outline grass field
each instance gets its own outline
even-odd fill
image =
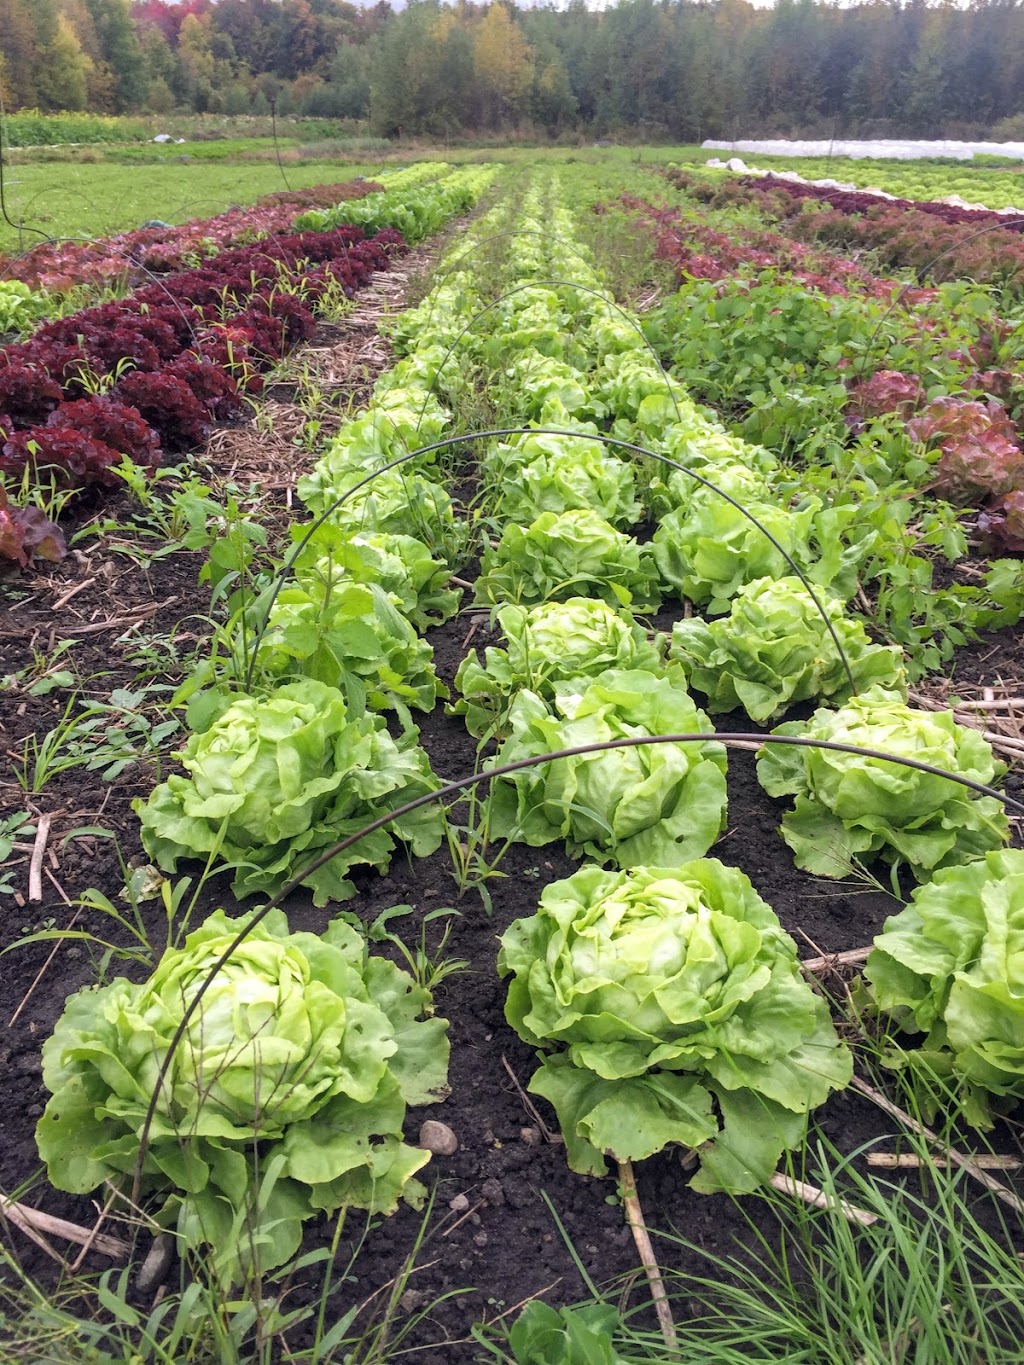
[[[227,145],[236,159],[224,158],[225,144],[200,143],[169,147],[81,149],[82,160],[27,160],[7,167],[5,181],[7,215],[15,222],[39,229],[53,237],[96,237],[134,229],[150,218],[172,223],[215,215],[234,204],[248,204],[265,193],[286,188],[269,139],[237,139]],[[307,161],[298,142],[291,138],[279,144],[288,185],[294,189],[366,176],[409,161],[442,159],[457,163],[484,161],[619,163],[630,161],[691,161],[704,159],[699,148],[562,147],[541,149],[524,147],[447,149],[441,146],[396,147],[389,157],[356,161],[324,152]],[[26,249],[40,239],[0,221],[0,251]],[[156,164],[117,164],[112,157],[157,156],[162,159]],[[176,159],[184,154],[193,158],[188,163]]]
[[[37,163],[9,167],[4,180],[7,216],[54,237],[99,236],[134,229],[150,218],[172,223],[215,215],[235,204],[247,204],[264,194],[286,188],[280,169],[275,163],[194,162],[130,167],[108,164]],[[294,189],[372,175],[380,164],[319,161],[308,164],[286,166],[287,183]],[[41,240],[29,231],[20,234],[6,223],[0,223],[0,251],[23,250]]]

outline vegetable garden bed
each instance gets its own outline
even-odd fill
[[[473,442],[440,470],[419,458],[402,497],[391,497],[387,473],[370,486],[373,500],[362,504],[362,517],[403,535],[415,521],[435,559],[456,559],[462,610],[453,617],[446,575],[408,557],[391,591],[419,616],[437,679],[411,642],[397,674],[393,625],[386,669],[364,624],[371,618],[352,596],[350,616],[323,629],[311,649],[302,617],[317,580],[300,557],[297,582],[277,599],[266,638],[222,634],[213,665],[209,661],[208,608],[195,577],[202,570],[223,604],[238,608],[240,585],[253,579],[264,555],[263,535],[250,529],[255,511],[270,532],[272,549],[287,551],[285,526],[300,497],[315,514],[355,477],[414,445],[477,429],[534,426],[597,432],[597,421],[625,440],[681,451],[664,433],[685,427],[686,454],[714,447],[725,464],[730,457],[748,458],[748,475],[774,479],[769,456],[757,455],[692,405],[679,387],[665,400],[666,383],[628,321],[601,297],[601,284],[551,183],[520,185],[519,208],[497,207],[450,243],[427,298],[388,329],[402,360],[378,380],[366,410],[338,424],[345,385],[332,385],[325,403],[324,368],[303,372],[301,352],[283,376],[291,385],[298,488],[232,488],[238,450],[232,441],[208,451],[214,467],[205,487],[175,505],[194,530],[209,498],[224,507],[224,534],[194,553],[138,555],[144,565],[116,553],[131,539],[111,532],[82,558],[17,582],[16,599],[0,620],[8,692],[3,745],[16,767],[4,804],[26,800],[29,832],[13,831],[12,884],[18,890],[4,947],[28,931],[42,934],[38,943],[7,954],[0,999],[6,1021],[10,1115],[0,1153],[0,1189],[15,1194],[38,1167],[33,1131],[48,1091],[40,1082],[39,1043],[50,1034],[67,997],[101,970],[141,983],[150,951],[128,930],[137,908],[121,896],[126,879],[134,889],[143,937],[167,937],[167,914],[159,901],[140,898],[159,860],[179,917],[197,889],[190,926],[223,905],[235,913],[227,876],[200,880],[201,864],[186,855],[210,849],[206,833],[176,816],[161,824],[184,799],[181,766],[166,762],[166,750],[184,748],[197,760],[240,689],[242,667],[267,670],[254,693],[258,704],[305,667],[307,678],[291,696],[308,726],[327,724],[338,680],[353,718],[368,699],[371,714],[359,722],[383,749],[407,739],[412,721],[433,774],[442,781],[472,773],[480,765],[606,736],[605,730],[558,730],[520,697],[514,721],[500,719],[520,682],[494,683],[505,667],[483,655],[503,642],[488,607],[520,601],[523,615],[536,602],[588,596],[634,610],[660,632],[693,621],[682,594],[726,620],[730,603],[751,579],[787,577],[785,563],[746,546],[722,565],[708,547],[737,543],[735,526],[705,530],[698,548],[675,544],[688,525],[672,474],[647,467],[642,510],[631,494],[631,465],[613,451],[576,439],[512,434]],[[644,769],[660,806],[629,835],[587,810],[633,759],[606,756],[581,810],[567,815],[568,845],[558,834],[559,796],[537,785],[505,786],[500,820],[531,821],[533,843],[481,844],[480,804],[453,803],[445,828],[410,835],[434,847],[417,858],[397,849],[387,870],[334,868],[334,881],[291,891],[285,905],[292,930],[323,934],[333,913],[352,910],[371,929],[371,949],[433,984],[435,1015],[449,1020],[451,1094],[443,1102],[414,1103],[405,1119],[405,1142],[415,1144],[423,1121],[435,1121],[454,1134],[435,1134],[437,1149],[424,1174],[434,1188],[427,1213],[403,1204],[390,1218],[349,1210],[339,1232],[330,1218],[304,1222],[302,1250],[331,1249],[337,1294],[329,1301],[328,1326],[379,1291],[364,1312],[339,1334],[336,1354],[302,1355],[316,1338],[316,1318],[268,1324],[273,1343],[262,1356],[251,1345],[235,1354],[199,1332],[183,1359],[396,1360],[404,1348],[430,1364],[491,1359],[480,1335],[498,1339],[520,1306],[538,1295],[558,1306],[586,1297],[593,1281],[601,1284],[637,1270],[632,1236],[615,1178],[571,1173],[550,1107],[527,1090],[537,1051],[514,1032],[503,1015],[507,987],[494,970],[498,939],[515,920],[532,918],[544,889],[577,873],[585,844],[590,856],[629,868],[628,836],[653,840],[666,867],[710,848],[710,856],[740,870],[775,911],[805,959],[864,948],[900,904],[887,890],[888,868],[854,862],[843,879],[796,868],[778,820],[790,802],[771,798],[757,779],[754,753],[729,751],[725,820],[715,772],[718,746],[704,745],[699,812],[683,814],[675,784],[653,788],[658,768]],[[674,1231],[695,1245],[655,1242],[670,1271],[700,1275],[708,1256],[779,1241],[779,1207],[756,1197],[696,1193],[677,1144],[636,1165],[640,1203],[653,1230]],[[659,695],[665,659],[616,666],[645,673],[604,675],[607,694],[593,704],[609,735],[709,728],[699,715],[669,710],[668,693],[683,694],[682,660],[698,648],[692,628],[675,633],[662,710],[649,719],[639,714],[638,696]],[[1022,694],[1024,665],[1014,627],[1003,627],[955,651],[954,684],[971,700]],[[891,1149],[900,1127],[861,1092],[838,1089],[816,1113],[816,1135],[846,1154],[880,1141]],[[243,853],[249,910],[332,841],[307,842],[275,864],[270,834]],[[70,733],[56,752],[48,778],[36,740],[60,725],[72,688],[116,703],[84,733]],[[285,1281],[263,1279],[263,1295],[285,1313],[316,1301],[325,1264],[312,1260]],[[798,541],[785,541],[804,504],[780,494],[774,530],[806,573],[825,557],[830,533],[843,537],[843,523],[817,523],[817,560],[801,561]],[[845,683],[835,663],[810,669],[808,689],[786,713],[787,721],[807,721],[829,690],[842,703]],[[97,1207],[85,1196],[57,1192],[40,1181],[26,1198],[48,1212],[91,1227]],[[136,960],[103,959],[94,943],[66,940],[55,951],[51,928],[73,928],[136,950]],[[782,701],[766,702],[761,721],[721,704],[717,730],[764,734]],[[588,1356],[551,1343],[518,1360],[613,1360],[604,1333]],[[601,612],[591,606],[543,658],[548,674]],[[747,1176],[710,1175],[738,1194],[766,1159],[752,1133]],[[17,1243],[25,1270],[53,1282],[44,1249]],[[359,309],[320,336],[344,349],[353,328],[365,334]],[[655,1337],[619,1346],[627,1360],[668,1358]],[[445,713],[437,684],[482,708],[466,718]],[[682,1280],[673,1308],[684,1341],[690,1318],[700,1318]],[[23,903],[34,849],[44,848],[37,860],[43,900]],[[825,987],[838,998],[840,1016],[849,972],[824,970]],[[189,1265],[224,1257],[219,1273],[231,1277],[231,1249],[222,1242]],[[313,541],[312,550],[344,562],[335,532]],[[1011,736],[1014,709],[993,707],[992,731]],[[335,433],[311,473],[320,421],[332,409],[327,430]],[[153,1289],[124,1291],[145,1317],[153,1302]],[[1015,1151],[1015,1128],[999,1126],[992,1140],[1003,1151]],[[479,563],[465,546],[457,525],[474,523]],[[797,1172],[815,1178],[814,1150],[796,1153]],[[1024,797],[1020,763],[1005,777],[1007,793]],[[257,770],[249,790],[271,790],[272,769]],[[363,400],[372,374],[352,375],[350,389]],[[842,1360],[850,1341],[806,1360]],[[172,688],[193,704],[186,714],[168,705]],[[471,648],[479,654],[473,690],[464,661]],[[877,1050],[858,1042],[862,1074]],[[973,808],[965,803],[953,826],[969,827]],[[641,1288],[627,1300],[647,1320]],[[110,1263],[91,1251],[85,1264],[99,1271]],[[171,774],[165,795],[138,807]],[[349,536],[359,525],[338,512],[338,524]],[[977,1206],[980,1223],[996,1226],[991,1210]],[[458,258],[468,245],[477,253],[471,268]],[[902,869],[901,894],[909,895],[914,880]],[[503,615],[511,647],[516,628],[513,616]],[[369,1323],[384,1322],[385,1337],[373,1338]],[[719,467],[699,466],[708,477],[724,479]],[[18,780],[40,789],[19,797]],[[232,1319],[223,1300],[212,1317]],[[119,907],[120,928],[102,906]],[[355,894],[338,902],[349,876]],[[453,494],[457,519],[450,519],[446,495]],[[505,968],[516,969],[507,937]],[[411,906],[409,914],[386,915],[394,906]],[[418,1269],[408,1275],[407,1258],[416,1253]],[[125,1233],[109,1216],[103,1230]],[[371,317],[381,311],[378,298],[367,306]]]

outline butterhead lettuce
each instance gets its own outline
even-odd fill
[[[794,807],[784,816],[781,832],[801,868],[819,875],[837,877],[848,874],[851,858],[882,856],[896,868],[905,865],[918,880],[926,880],[935,869],[968,861],[1006,843],[1010,833],[1001,801],[975,793],[956,782],[885,759],[801,746],[768,745],[760,751],[756,770],[762,786],[771,796],[795,796]],[[775,728],[774,734],[845,743],[914,759],[990,786],[1005,770],[980,732],[955,723],[952,712],[923,711],[908,706],[899,694],[875,685],[835,711],[820,707],[808,722],[791,722]]]
[[[889,1060],[921,1082],[920,1095],[926,1111],[936,1109],[936,1080],[942,1083],[970,1123],[979,1128],[991,1128],[994,1114],[1024,1100],[1024,850],[1008,849],[990,852],[973,863],[939,870],[930,882],[915,889],[908,907],[886,921],[864,968],[874,1002],[902,1033],[923,1035],[918,1048],[890,1053]]]
[[[233,869],[235,894],[276,893],[321,852],[387,811],[440,786],[412,729],[395,741],[381,716],[366,714],[350,719],[344,696],[336,689],[312,679],[281,685],[265,697],[238,695],[206,731],[192,735],[179,758],[188,776],[173,774],[144,801],[135,800],[144,848],[165,871],[174,871],[180,858],[215,856],[217,864]],[[418,857],[434,852],[442,839],[442,818],[432,804],[362,839],[304,880],[318,905],[349,898],[355,890],[347,875],[351,867],[364,863],[386,872],[396,839],[404,841]]]
[[[483,666],[473,652],[462,661],[454,683],[463,698],[452,708],[455,714],[465,714],[469,733],[479,737],[499,726],[512,699],[519,690],[528,689],[547,701],[553,698],[555,684],[571,678],[594,676],[609,668],[643,670],[654,674],[663,670],[664,636],[656,636],[653,641],[630,613],[594,598],[574,597],[564,602],[549,602],[530,607],[511,605],[499,608],[495,614],[506,641],[506,649],[487,647]]]
[[[368,956],[361,934],[340,920],[322,934],[290,933],[282,911],[272,911],[217,970],[175,1051],[158,1101],[142,1170],[144,1192],[165,1197],[157,1218],[190,1245],[206,1247],[222,1280],[229,1282],[284,1263],[297,1252],[305,1219],[346,1206],[391,1213],[402,1198],[418,1206],[427,1192],[414,1176],[430,1157],[403,1142],[405,1106],[433,1102],[447,1095],[447,1023],[431,1016],[430,994],[390,961]],[[43,1081],[52,1095],[37,1126],[38,1148],[55,1187],[84,1195],[107,1181],[130,1185],[153,1091],[176,1029],[211,971],[244,924],[217,910],[178,947],[166,950],[147,982],[122,979],[72,995],[43,1051]]]
[[[729,615],[710,621],[695,617],[675,623],[668,657],[680,663],[691,687],[707,696],[708,710],[714,714],[742,707],[753,721],[762,722],[776,717],[797,701],[819,697],[850,698],[849,678],[822,614],[798,577],[777,579],[761,578],[741,589],[732,601]],[[877,683],[906,695],[906,676],[899,647],[873,645],[861,623],[845,616],[842,603],[820,588],[816,594],[837,634],[858,691]]]
[[[607,1156],[640,1161],[673,1142],[698,1150],[702,1163],[690,1186],[702,1192],[752,1190],[771,1176],[783,1151],[800,1143],[808,1113],[851,1079],[850,1052],[838,1041],[825,1001],[801,978],[795,944],[741,871],[704,857],[672,868],[640,867],[620,873],[589,866],[544,889],[536,915],[515,921],[502,937],[498,971],[510,977],[505,1012],[509,1023],[526,1042],[542,1050],[542,1063],[527,1088],[549,1100],[556,1111],[572,1169],[585,1174],[605,1174]]]
[[[708,742],[662,743],[588,753],[533,766],[494,781],[487,808],[490,835],[540,846],[563,838],[570,855],[582,853],[624,867],[644,865],[672,866],[707,852],[724,826],[726,803],[726,751],[713,738],[709,721],[678,682],[637,670],[609,669],[592,679],[579,678],[556,684],[550,705],[532,691],[520,691],[509,711],[509,736],[496,755],[496,765],[575,746],[637,736],[709,731]]]

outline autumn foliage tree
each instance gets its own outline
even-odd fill
[[[594,8],[591,0],[540,0],[413,0],[393,10],[393,0],[34,0],[0,0],[0,85],[7,108],[250,114],[269,111],[272,96],[278,112],[368,121],[375,133],[446,138],[474,132],[633,137],[683,142],[742,135],[979,136],[988,130],[1024,137],[1024,0],[958,0],[958,4],[905,0],[773,0],[616,0]]]

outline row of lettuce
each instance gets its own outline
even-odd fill
[[[165,457],[200,448],[214,424],[244,420],[250,410],[246,399],[262,390],[264,374],[314,332],[316,314],[333,315],[407,244],[395,224],[405,225],[414,241],[469,205],[474,172],[442,173],[448,168],[433,163],[393,173],[390,187],[341,204],[331,230],[273,232],[247,244],[220,249],[202,264],[165,274],[113,301],[81,309],[37,328],[28,340],[7,346],[0,355],[0,476],[7,491],[0,490],[0,557],[25,565],[33,558],[57,560],[67,551],[61,531],[45,516],[44,506],[69,490],[120,485],[119,467],[126,458],[149,472]],[[423,212],[419,226],[409,219],[404,202],[413,193]],[[343,223],[358,203],[361,227]]]
[[[978,630],[1020,619],[1024,574],[1018,561],[996,558],[981,578],[936,564],[937,559],[956,566],[970,552],[1019,553],[1024,471],[1017,391],[1019,327],[988,290],[961,282],[927,289],[870,274],[861,260],[852,275],[750,215],[749,209],[706,205],[689,190],[658,208],[649,183],[646,198],[632,193],[604,212],[647,224],[661,253],[679,272],[679,288],[645,317],[645,332],[661,359],[698,399],[712,404],[737,433],[770,449],[783,467],[798,466],[800,488],[844,505],[855,501],[866,552],[858,567],[859,580],[870,594],[872,623],[905,649],[914,676],[949,663],[955,647]]]
[[[54,1186],[83,1194],[106,1182],[127,1188],[141,1159],[141,1190],[184,1249],[198,1248],[221,1284],[238,1282],[295,1256],[306,1220],[345,1206],[392,1213],[401,1197],[418,1206],[428,1193],[415,1176],[430,1154],[404,1141],[405,1108],[443,1099],[447,1092],[447,1022],[435,1017],[429,992],[391,962],[369,953],[363,935],[339,918],[321,935],[292,933],[281,911],[263,917],[207,991],[159,1083],[171,1038],[244,921],[218,911],[165,953],[146,982],[115,981],[73,995],[43,1051],[43,1080],[53,1095],[37,1126],[37,1142]],[[348,610],[339,648],[366,674],[347,673],[344,690],[280,659],[276,624],[264,650],[253,638],[262,603],[233,622],[238,653],[211,666],[188,713],[196,729],[180,758],[186,776],[172,775],[141,807],[144,844],[165,869],[182,857],[204,856],[216,868],[233,867],[235,896],[279,890],[326,847],[398,805],[439,786],[411,724],[394,740],[380,711],[403,694],[413,655],[430,654],[400,610],[420,572],[443,586],[451,571],[411,538],[387,537],[366,545],[341,523],[325,525],[281,595],[278,613],[287,613],[307,583],[327,602],[336,591]],[[398,840],[421,856],[436,850],[442,838],[442,813],[429,806],[356,844],[349,859],[334,859],[312,883],[317,902],[347,900],[355,891],[346,871],[363,863],[384,869]],[[473,203],[495,174],[481,168],[462,174],[458,204]],[[453,610],[457,595],[437,585],[443,615]],[[146,1112],[157,1087],[161,1096],[149,1129]],[[337,228],[307,236],[329,242]]]
[[[690,689],[714,712],[743,708],[757,721],[776,719],[797,699],[831,702],[776,734],[885,750],[989,785],[1003,772],[985,739],[947,715],[908,707],[901,650],[876,644],[846,611],[862,558],[852,509],[791,490],[772,456],[730,434],[666,377],[633,316],[611,301],[553,181],[538,179],[482,216],[445,256],[430,294],[391,329],[398,360],[298,487],[313,520],[298,525],[283,577],[232,622],[232,648],[195,679],[181,769],[137,806],[145,850],[169,874],[194,857],[231,872],[236,897],[277,895],[299,877],[319,905],[349,899],[359,864],[385,872],[397,841],[424,857],[445,838],[445,812],[435,802],[387,815],[441,790],[411,717],[446,697],[421,631],[454,615],[473,526],[488,529],[472,600],[492,612],[506,642],[463,660],[453,702],[490,765],[527,762],[557,750],[583,750],[496,778],[483,802],[480,831],[489,841],[563,845],[584,863],[503,934],[498,969],[509,978],[507,1021],[542,1057],[529,1087],[554,1105],[574,1171],[604,1173],[608,1156],[639,1161],[673,1142],[698,1151],[697,1191],[753,1191],[802,1137],[809,1113],[850,1081],[853,1061],[822,1000],[801,977],[795,943],[744,873],[706,856],[725,828],[727,753]],[[405,1105],[444,1094],[444,1028],[424,998],[378,964],[346,926],[314,941],[273,916],[237,950],[198,1008],[162,1088],[144,1170],[163,1212],[192,1243],[213,1244],[224,1274],[246,1274],[254,1225],[265,1267],[294,1253],[304,1219],[346,1204],[387,1212],[424,1194],[414,1175],[427,1157],[401,1141]],[[764,746],[757,773],[768,794],[795,798],[781,828],[799,867],[832,878],[878,858],[922,884],[879,939],[867,970],[879,1007],[928,1036],[928,1053],[956,1077],[973,1123],[1022,1089],[1004,924],[1024,872],[1000,802],[936,775],[811,747]],[[241,923],[219,914],[164,958],[149,982],[75,995],[44,1052],[44,1079],[54,1094],[39,1124],[39,1145],[54,1184],[83,1194],[134,1169],[145,1112],[174,1026]],[[465,437],[473,413],[499,434],[473,438],[473,506],[456,509],[448,490],[466,469],[441,443]],[[637,618],[675,599],[703,611],[653,635]],[[496,290],[479,265],[502,242]],[[260,1194],[252,1138],[274,1180]],[[382,826],[331,857],[331,849],[377,819]],[[645,518],[657,524],[648,543],[629,534]],[[477,170],[474,195],[493,178]]]

